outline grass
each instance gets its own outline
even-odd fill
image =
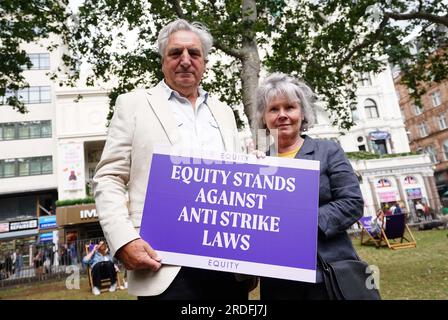
[[[417,242],[417,248],[396,250],[385,248],[378,249],[368,246],[360,246],[359,239],[354,239],[353,242],[359,255],[370,264],[378,266],[380,273],[380,290],[383,299],[389,299],[448,300],[448,243],[447,230],[432,230],[430,231],[413,231],[414,236]],[[97,297],[91,294],[86,276],[82,276],[80,280],[80,289],[67,290],[64,280],[50,281],[27,285],[23,285],[0,289],[0,299],[9,300],[121,300],[132,300],[136,298],[128,294],[126,290],[118,290],[114,293],[104,292]],[[257,287],[250,295],[251,300],[259,300],[259,291]]]
[[[448,300],[448,243],[447,230],[429,230],[427,231],[414,231],[413,234],[417,243],[417,248],[393,250],[386,248],[377,249],[370,246],[360,246],[360,241],[355,238],[353,242],[358,253],[362,258],[370,264],[378,266],[380,273],[380,291],[383,299],[398,299],[402,300],[411,299],[415,299]]]
[[[65,279],[61,280],[53,280],[37,283],[17,286],[0,289],[0,300],[4,299],[5,300],[135,300],[136,298],[128,294],[126,290],[118,290],[112,293],[107,291],[103,292],[98,296],[94,296],[91,292],[86,275],[81,275],[79,289],[67,289]]]

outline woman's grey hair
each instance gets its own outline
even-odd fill
[[[272,99],[279,96],[284,96],[291,102],[299,102],[305,119],[302,121],[300,131],[302,132],[308,130],[314,123],[315,118],[313,112],[315,97],[315,95],[310,87],[304,82],[283,73],[277,72],[271,74],[261,82],[256,91],[256,105],[257,109],[256,114],[256,120],[258,129],[268,129],[264,120],[265,109]]]
[[[195,33],[199,38],[201,42],[203,51],[204,59],[206,59],[211,48],[213,44],[213,37],[208,31],[206,27],[198,22],[189,23],[189,22],[183,19],[179,19],[170,23],[162,28],[158,36],[158,51],[163,60],[163,58],[168,41],[170,35],[178,31],[190,31]]]

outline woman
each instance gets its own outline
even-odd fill
[[[385,231],[386,224],[385,226],[385,221],[384,217],[385,215],[382,209],[379,209],[376,214],[376,216],[372,221],[370,234],[375,238],[379,238],[381,234],[381,229],[384,229]]]
[[[332,262],[340,260],[355,260],[359,259],[346,232],[363,214],[363,200],[358,181],[349,162],[340,146],[335,142],[327,140],[315,140],[303,134],[314,122],[313,109],[312,111],[314,94],[306,84],[282,73],[274,73],[264,80],[257,90],[257,114],[259,127],[273,134],[278,156],[291,158],[315,160],[320,160],[320,176],[318,226],[318,254],[327,262]],[[270,278],[260,278],[260,299],[293,299],[306,300],[329,299],[323,280],[321,267],[318,263],[316,279],[317,284]]]

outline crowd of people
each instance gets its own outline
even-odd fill
[[[24,245],[14,250],[7,250],[0,253],[0,280],[36,276],[58,272],[65,272],[65,267],[72,265],[78,265],[80,261],[79,259],[82,255],[82,252],[78,252],[78,246],[82,246],[83,242],[79,242],[74,241],[69,244],[62,244],[58,246],[54,244],[43,244],[41,243],[28,246]]]
[[[0,280],[6,279],[11,277],[15,275],[16,277],[20,277],[22,269],[24,265],[23,253],[18,249],[12,251],[8,251],[2,255],[0,255]]]

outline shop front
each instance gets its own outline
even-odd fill
[[[69,245],[76,241],[104,237],[102,230],[100,226],[96,210],[95,204],[84,204],[82,205],[77,205],[57,207],[56,213],[57,220],[59,243]]]
[[[396,185],[393,179],[384,177],[383,178],[377,179],[375,184],[376,190],[380,204],[380,209],[387,210],[398,201],[400,201],[400,195]]]
[[[32,256],[29,252],[29,247],[35,244],[37,240],[39,232],[38,229],[38,219],[25,219],[23,220],[18,220],[0,223],[0,255],[10,254],[18,249],[23,256],[24,266],[32,265]]]

